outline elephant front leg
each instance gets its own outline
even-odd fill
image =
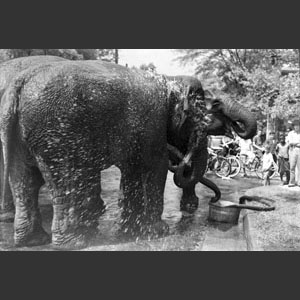
[[[180,209],[189,213],[193,213],[198,209],[199,203],[199,199],[196,195],[195,190],[195,185],[190,185],[192,186],[183,189],[183,193],[182,198],[180,204]],[[211,198],[211,202],[216,202],[221,198],[221,194],[220,190],[217,185],[210,180],[204,177],[199,178],[199,182],[212,190],[215,194],[215,196]]]
[[[12,177],[11,175],[12,188],[16,201],[16,209],[14,227],[15,228],[14,235],[14,239],[16,247],[25,246],[35,246],[49,243],[51,239],[48,233],[46,233],[42,226],[42,220],[40,211],[38,205],[38,196],[40,187],[42,186],[44,182],[41,173],[36,167],[28,168],[20,166],[13,168]]]
[[[168,233],[168,226],[161,218],[163,211],[163,205],[164,201],[163,197],[167,173],[167,161],[162,161],[149,170],[142,172],[140,168],[128,168],[122,172],[122,179],[123,193],[124,197],[122,203],[123,210],[121,217],[121,232],[122,232],[131,236],[138,236],[150,238],[162,236]]]
[[[183,211],[190,213],[194,213],[198,208],[199,203],[199,199],[196,195],[195,190],[195,185],[192,185],[185,188],[183,188],[183,192],[180,204],[180,210]]]

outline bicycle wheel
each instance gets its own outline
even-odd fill
[[[231,170],[230,175],[229,173],[228,177],[233,178],[237,176],[240,172],[241,168],[241,164],[239,160],[234,156],[231,156],[227,157],[227,159],[228,160],[230,164]]]
[[[261,160],[257,160],[255,164],[254,170],[255,170],[256,175],[259,179],[263,179],[262,165],[262,161]]]
[[[230,163],[229,162],[226,158],[222,157],[218,157],[215,162],[214,165],[214,170],[215,174],[219,177],[228,177],[231,171]]]

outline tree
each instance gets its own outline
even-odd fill
[[[114,62],[118,63],[118,49],[0,49],[0,62],[15,58],[28,56],[39,55],[51,55],[63,57],[67,59],[74,60],[92,60],[101,59],[107,61]]]
[[[83,56],[74,49],[0,49],[0,61],[3,61],[15,58],[22,57],[40,55],[51,55],[63,57],[67,59],[74,60],[83,59]]]
[[[82,55],[83,59],[86,60],[95,60],[99,58],[99,49],[74,49],[76,50],[78,54]]]
[[[99,59],[110,62],[113,62],[118,63],[119,57],[118,49],[98,49],[99,51]]]
[[[143,64],[139,67],[141,70],[148,71],[155,73],[156,73],[156,65],[155,67],[154,63],[150,62],[152,63],[150,63],[147,65],[148,64]]]
[[[193,62],[197,65],[195,73],[203,83],[205,87],[216,90],[223,93],[225,97],[232,97],[250,108],[257,113],[257,116],[262,119],[270,118],[270,120],[285,117],[290,117],[296,107],[292,103],[293,101],[297,102],[299,97],[299,75],[297,74],[281,77],[282,69],[286,68],[299,70],[299,49],[178,49],[178,59],[181,63],[186,64]]]

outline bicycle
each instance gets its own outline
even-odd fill
[[[231,171],[229,175],[228,176],[229,178],[233,178],[237,176],[240,172],[241,168],[241,163],[239,159],[237,157],[238,154],[240,149],[238,145],[239,144],[233,143],[229,148],[229,144],[227,144],[223,145],[223,150],[225,153],[224,157],[229,161],[231,167]]]
[[[250,172],[254,172],[256,176],[260,179],[263,179],[264,176],[262,170],[262,163],[263,165],[262,158],[263,152],[261,151],[254,151],[255,157],[253,161],[249,163],[245,163],[246,157],[247,156],[238,154],[238,156],[237,156],[240,161],[242,165],[242,167],[244,167]],[[272,174],[270,177],[270,179],[274,177],[274,176],[278,174],[279,176],[278,170],[278,166],[276,162],[274,161],[272,168],[273,173]],[[245,157],[245,158],[240,157],[243,156]]]
[[[259,167],[261,170],[262,166],[262,164],[261,157],[257,154],[259,153],[255,152],[255,158],[250,162],[246,163],[247,155],[242,154],[242,156],[239,152],[238,155],[236,157],[240,162],[241,166],[241,170],[242,168],[250,172],[255,173],[258,178],[259,176]]]
[[[228,177],[231,172],[231,167],[230,163],[226,158],[221,155],[220,154],[220,150],[211,150],[210,152],[209,150],[209,155],[207,164],[206,173],[210,170],[214,172],[217,176],[222,178],[224,177]]]

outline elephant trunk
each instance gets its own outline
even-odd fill
[[[195,150],[187,154],[179,165],[177,169],[174,174],[174,179],[173,177],[174,182],[178,187],[183,188],[193,185],[200,181],[204,174],[206,168],[208,156],[207,149],[203,148],[202,150]]]
[[[224,106],[223,107],[223,111],[224,115],[230,119],[232,127],[237,134],[242,138],[245,139],[249,139],[254,137],[257,131],[257,122],[255,116],[247,109],[243,106],[237,102],[232,100],[228,101],[224,100],[226,101],[223,101]]]

